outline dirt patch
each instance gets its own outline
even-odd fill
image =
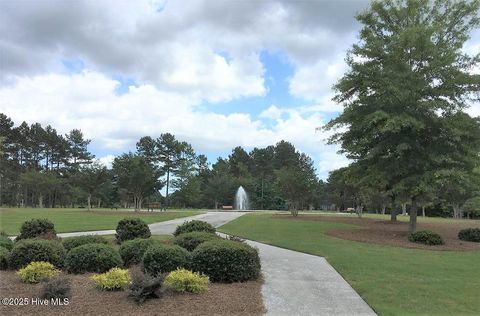
[[[260,315],[264,313],[264,308],[261,293],[261,281],[252,281],[243,283],[223,284],[214,283],[210,284],[208,292],[201,294],[184,294],[168,293],[158,299],[147,300],[143,305],[138,305],[128,298],[126,292],[110,292],[97,290],[90,279],[91,274],[84,275],[71,275],[72,281],[72,290],[70,302],[67,306],[34,306],[30,304],[26,306],[0,306],[0,315]],[[28,284],[22,283],[13,271],[0,271],[0,297],[25,298],[36,298],[41,296],[43,284]]]
[[[348,240],[407,248],[452,251],[465,251],[480,250],[480,243],[462,241],[458,239],[458,233],[461,229],[473,227],[480,228],[479,221],[465,221],[453,223],[417,223],[417,230],[431,230],[441,235],[445,242],[445,245],[435,246],[429,246],[421,244],[413,243],[408,240],[408,222],[390,222],[390,221],[365,218],[334,216],[322,216],[300,215],[296,218],[289,215],[279,214],[272,216],[275,218],[290,220],[321,221],[347,224],[359,226],[357,229],[333,229],[326,232],[327,235]]]

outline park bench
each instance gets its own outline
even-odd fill
[[[149,210],[154,211],[155,209],[162,210],[162,204],[159,202],[152,202],[147,204],[147,210],[149,211],[151,211]]]
[[[224,205],[223,207],[222,205],[222,210],[233,210],[233,206]]]

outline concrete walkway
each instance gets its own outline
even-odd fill
[[[355,291],[329,263],[322,257],[302,253],[251,241],[246,242],[259,249],[264,279],[265,283],[262,288],[262,293],[267,311],[266,315],[377,315]]]
[[[150,224],[149,227],[152,234],[155,235],[172,234],[177,226],[187,221],[194,220],[200,220],[205,221],[211,224],[215,227],[221,226],[245,214],[246,213],[240,212],[235,212],[231,211],[229,212],[211,211],[206,213],[189,217],[185,217],[167,221]],[[64,233],[56,234],[60,237],[69,237],[87,235],[113,235],[117,232],[114,230],[101,230],[99,231],[75,232],[68,233]]]

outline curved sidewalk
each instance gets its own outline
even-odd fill
[[[252,241],[245,241],[251,245],[259,249],[264,279],[264,284],[262,288],[262,294],[267,311],[267,315],[355,315],[377,315],[368,305],[331,265],[322,257],[307,254],[268,245]]]

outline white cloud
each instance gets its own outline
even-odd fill
[[[99,158],[97,158],[97,161],[108,168],[111,168],[112,166],[113,161],[115,158],[115,156],[113,155],[107,155]]]
[[[277,120],[270,127],[266,127],[261,120],[255,120],[248,114],[243,113],[221,114],[200,110],[196,99],[176,93],[162,91],[152,85],[131,86],[126,93],[119,95],[114,92],[119,83],[97,72],[85,71],[79,74],[69,75],[51,74],[28,77],[17,77],[14,84],[0,88],[0,111],[11,117],[17,124],[25,120],[29,123],[39,122],[44,125],[50,124],[61,133],[66,133],[73,128],[80,128],[87,138],[93,139],[93,145],[103,151],[124,151],[133,149],[137,140],[144,135],[156,136],[165,132],[174,133],[178,138],[192,143],[195,149],[200,152],[222,150],[227,151],[238,145],[250,148],[271,145],[283,139],[291,142],[300,150],[309,154],[319,162],[318,169],[323,172],[344,159],[335,154],[336,148],[332,146],[325,146],[324,139],[329,135],[324,132],[317,133],[315,128],[325,123],[322,114],[309,110],[307,116],[305,110],[292,108],[282,109],[272,106],[264,113],[268,113]],[[105,155],[98,160],[107,165],[112,161],[113,155]]]

